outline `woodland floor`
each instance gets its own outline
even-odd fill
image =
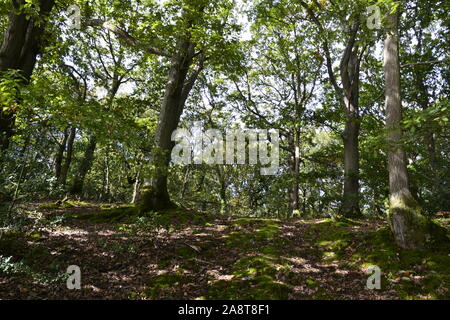
[[[125,206],[112,207],[86,203],[66,203],[61,206],[50,204],[30,204],[20,209],[22,225],[15,230],[5,230],[0,239],[0,299],[450,299],[450,251],[448,246],[437,246],[434,250],[424,252],[398,249],[392,242],[387,226],[383,221],[359,222],[334,222],[330,220],[286,220],[224,217],[195,213],[181,209],[138,217],[134,208]],[[68,290],[66,286],[66,269],[70,264],[81,267],[81,290]],[[370,290],[366,288],[367,275],[366,270],[369,265],[378,265],[382,272],[381,290]]]

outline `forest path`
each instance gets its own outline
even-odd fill
[[[2,257],[11,256],[9,272],[0,273],[0,299],[31,299],[35,298],[56,299],[361,299],[436,298],[430,292],[437,292],[439,298],[448,298],[450,257],[444,253],[406,253],[398,251],[387,239],[387,230],[383,222],[334,222],[330,220],[287,220],[219,217],[178,210],[131,219],[125,218],[135,210],[127,207],[109,208],[87,205],[64,208],[41,207],[39,211],[44,213],[37,228],[23,236],[12,233],[1,240]],[[373,263],[378,264],[383,273],[381,290],[369,290],[366,286],[369,275],[364,271]],[[67,290],[65,271],[70,264],[81,268],[81,290]],[[426,287],[431,280],[432,286]]]

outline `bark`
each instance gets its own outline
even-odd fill
[[[18,10],[27,2],[24,0],[12,0],[13,6],[10,13],[8,25],[5,31],[3,41],[0,47],[0,72],[10,70],[17,70],[21,75],[20,81],[26,84],[29,81],[35,65],[37,56],[40,52],[42,47],[42,36],[44,31],[46,18],[54,6],[54,0],[41,0],[37,2],[40,9],[38,17],[28,17],[24,14],[17,14]],[[10,140],[14,133],[15,117],[15,112],[11,110],[7,112],[3,110],[3,106],[0,106],[0,150],[6,150],[9,146]]]
[[[68,128],[66,128],[64,132],[64,136],[63,140],[61,144],[58,144],[57,152],[55,158],[55,177],[57,182],[59,182],[61,174],[62,166],[62,162],[64,157],[64,153],[66,148],[67,141],[69,136]]]
[[[340,214],[346,217],[352,217],[356,218],[361,217],[359,202],[359,140],[358,142],[360,126],[359,120],[356,114],[352,114],[347,116],[344,133],[343,132],[344,152],[344,187],[342,204],[340,210]]]
[[[141,173],[139,170],[136,175],[136,176],[133,188],[133,192],[132,197],[131,204],[136,204],[138,203],[138,199],[139,189],[141,182]]]
[[[401,97],[399,51],[399,32],[398,34],[399,12],[388,14],[387,19],[386,35],[384,53],[385,91],[386,123],[388,146],[388,165],[389,177],[390,203],[388,219],[396,242],[400,247],[405,249],[422,248],[426,246],[427,242],[433,238],[438,238],[445,235],[445,231],[433,223],[422,214],[422,210],[411,194],[409,186],[406,155],[401,143],[402,137],[402,130],[400,124],[402,119],[401,108]]]
[[[90,137],[88,146],[84,153],[84,155],[74,179],[74,182],[71,189],[71,193],[74,195],[82,195],[83,191],[84,184],[85,178],[87,174],[90,170],[92,166],[94,158],[94,153],[96,148],[97,142],[96,138],[94,135]]]
[[[342,59],[340,67],[342,84],[342,89],[341,103],[343,107],[345,115],[345,128],[342,136],[344,145],[344,181],[343,200],[340,210],[340,214],[345,217],[357,218],[361,216],[359,201],[359,133],[360,129],[359,108],[359,100],[360,66],[361,60],[359,54],[359,49],[356,44],[356,38],[359,28],[359,21],[353,23],[350,36]]]
[[[290,137],[290,144],[291,156],[289,160],[289,163],[291,174],[293,181],[289,191],[289,198],[290,204],[289,202],[290,217],[296,214],[298,215],[300,214],[299,187],[298,177],[300,170],[299,146],[298,144],[299,140],[299,136],[297,132],[295,132],[294,137]]]
[[[104,169],[104,181],[103,185],[104,197],[101,198],[104,199],[109,202],[111,197],[110,186],[110,151],[108,146],[105,152]]]
[[[68,135],[67,145],[66,156],[63,167],[62,167],[60,176],[59,180],[59,184],[64,185],[66,185],[68,172],[69,172],[73,156],[73,146],[76,135],[76,129],[75,127],[71,127],[69,137]]]

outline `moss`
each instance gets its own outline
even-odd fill
[[[430,248],[437,243],[449,241],[447,229],[424,215],[420,206],[410,195],[403,195],[399,196],[390,196],[390,207],[388,213],[388,217],[391,228],[393,229],[396,242],[402,249],[423,249]]]
[[[159,221],[163,222],[164,220],[168,225],[178,226],[195,225],[199,225],[204,226],[208,222],[212,221],[213,217],[207,214],[197,212],[190,210],[178,208],[173,208],[175,209],[171,209],[159,212]]]
[[[352,239],[353,233],[348,227],[350,227],[344,224],[343,226],[341,222],[334,222],[330,219],[326,219],[310,227],[310,233],[318,233],[317,241],[330,241],[341,240]]]
[[[220,280],[209,286],[206,298],[213,300],[284,300],[288,299],[290,290],[287,285],[274,281],[270,276],[258,276],[250,280],[236,281],[230,281]]]
[[[172,288],[182,284],[185,284],[191,281],[180,273],[166,273],[156,277],[148,283],[149,288],[144,291],[141,295],[146,298],[153,299],[157,299],[164,291],[168,291]]]
[[[382,288],[390,289],[395,289],[400,297],[404,299],[420,299],[424,298],[437,299],[448,298],[448,290],[444,289],[450,287],[450,258],[448,254],[450,247],[445,243],[438,244],[432,249],[425,250],[413,249],[400,249],[396,244],[392,236],[389,228],[385,227],[368,235],[363,238],[357,247],[359,250],[348,257],[349,263],[358,268],[366,267],[370,265],[375,265],[379,266],[382,272]],[[412,276],[418,276],[418,279],[403,276],[405,271]]]
[[[56,203],[43,203],[38,206],[39,211],[40,210],[48,210],[57,209],[61,208],[60,204]]]
[[[163,269],[168,267],[168,265],[169,267],[171,263],[171,259],[168,259],[160,261],[157,265],[159,269]]]
[[[61,209],[65,209],[77,207],[89,207],[92,205],[89,203],[81,201],[69,200],[61,200],[63,201],[58,201],[54,203],[50,202],[46,203],[43,203],[38,206],[38,209],[43,210]]]
[[[257,229],[255,234],[255,238],[259,240],[269,239],[269,240],[275,237],[279,232],[279,225],[273,221],[267,220],[262,226]]]
[[[240,232],[236,231],[230,233],[230,234],[226,236],[226,240],[225,242],[228,247],[244,249],[248,249],[254,247],[254,240],[249,232],[239,231]]]
[[[308,250],[308,254],[313,255],[318,255],[326,261],[343,260],[346,253],[347,248],[351,247],[354,237],[354,232],[349,228],[351,228],[350,224],[343,222],[335,222],[330,219],[326,219],[312,226],[309,231],[309,238],[314,239],[316,244],[320,250]]]
[[[337,240],[332,241],[322,240],[317,242],[317,244],[327,249],[336,250],[340,250],[346,248],[349,244],[349,242],[345,240],[339,239]]]
[[[226,238],[226,245],[229,247],[238,248],[246,250],[253,248],[258,245],[262,245],[268,241],[273,241],[273,240],[279,232],[279,227],[278,223],[274,220],[259,219],[255,219],[255,223],[250,224],[250,219],[242,218],[237,220],[236,226],[242,227],[243,225],[246,227],[236,231],[234,231],[228,234]],[[264,253],[269,253],[270,251],[274,254],[276,250],[272,244]]]
[[[180,247],[176,248],[175,253],[179,256],[185,259],[187,259],[195,257],[198,255],[197,251],[196,251],[192,248],[188,246],[182,246],[184,247]]]
[[[306,279],[305,282],[308,286],[313,287],[317,287],[320,285],[314,280],[310,279]]]
[[[34,232],[30,234],[29,237],[34,240],[37,240],[41,238],[42,237],[41,233],[37,232]]]
[[[262,253],[266,255],[278,255],[276,254],[280,251],[278,249],[271,245],[267,246],[262,249]]]
[[[328,294],[326,290],[323,288],[318,288],[316,292],[313,294],[312,298],[318,300],[329,300],[334,299],[334,297]]]
[[[212,284],[208,289],[207,299],[245,300],[286,299],[289,297],[290,287],[276,280],[278,272],[282,272],[286,269],[285,262],[278,257],[280,248],[284,243],[283,241],[274,241],[269,245],[265,246],[260,250],[264,254],[246,256],[236,261],[232,268],[235,279],[228,281],[221,280]],[[246,229],[231,233],[226,241],[228,246],[238,247],[242,249],[255,249],[256,245],[263,245],[265,241],[273,239],[279,232],[278,224],[272,220],[268,220],[258,219],[255,224],[251,224],[251,220],[247,219],[240,219],[236,225],[246,227]]]
[[[450,278],[447,274],[446,276],[437,274],[429,274],[419,283],[410,279],[406,278],[402,278],[399,284],[398,296],[404,299],[433,299],[448,300],[450,297],[448,290],[450,283]]]
[[[69,218],[77,219],[82,220],[86,220],[93,223],[113,223],[122,222],[127,220],[137,215],[137,208],[133,206],[123,206],[119,207],[115,207],[101,210],[96,212],[85,214],[73,214],[69,215]]]
[[[367,230],[357,236],[351,225],[347,223],[343,224],[327,219],[312,225],[308,232],[309,238],[313,240],[320,250],[315,250],[326,260],[339,260],[341,266],[364,270],[371,265],[378,265],[382,272],[382,290],[395,290],[402,299],[421,299],[425,298],[436,299],[448,298],[448,294],[450,271],[450,247],[447,241],[434,242],[432,248],[426,249],[401,249],[397,245],[388,226],[373,231]],[[313,298],[324,298],[316,293]],[[404,276],[404,271],[408,271],[408,277]],[[307,255],[314,255],[311,250]],[[294,281],[302,280],[298,278]]]
[[[328,261],[329,262],[334,261],[339,259],[339,257],[337,253],[332,251],[328,251],[323,253],[323,257],[322,255],[324,261]]]
[[[259,255],[257,256],[251,256],[245,257],[241,259],[236,262],[233,268],[235,270],[234,275],[239,278],[243,278],[252,275],[256,276],[259,275],[264,275],[274,277],[276,273],[276,269],[274,267],[275,260],[272,257]]]
[[[336,216],[338,217],[332,217],[331,219],[327,219],[327,223],[332,226],[339,227],[356,226],[361,225],[361,221],[359,221],[359,220],[341,216]],[[360,217],[361,217],[361,215],[357,215]]]
[[[257,221],[257,219],[249,218],[239,218],[235,220],[234,219],[233,225],[236,226],[247,226],[253,224],[255,224]]]
[[[329,218],[321,220],[317,225],[331,227],[338,227],[336,228],[342,227],[346,227],[357,226],[361,225],[361,222],[355,219],[353,219],[342,217],[332,217],[334,218]]]

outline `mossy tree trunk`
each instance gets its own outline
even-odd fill
[[[388,146],[388,163],[390,195],[388,220],[396,242],[401,248],[409,249],[425,247],[427,242],[442,232],[438,227],[422,214],[421,208],[413,197],[410,191],[408,179],[407,164],[406,154],[402,146],[402,131],[400,123],[402,119],[401,108],[400,70],[399,55],[399,35],[398,31],[399,17],[398,9],[397,12],[389,14],[387,18],[386,35],[384,53],[385,91],[386,123]]]

